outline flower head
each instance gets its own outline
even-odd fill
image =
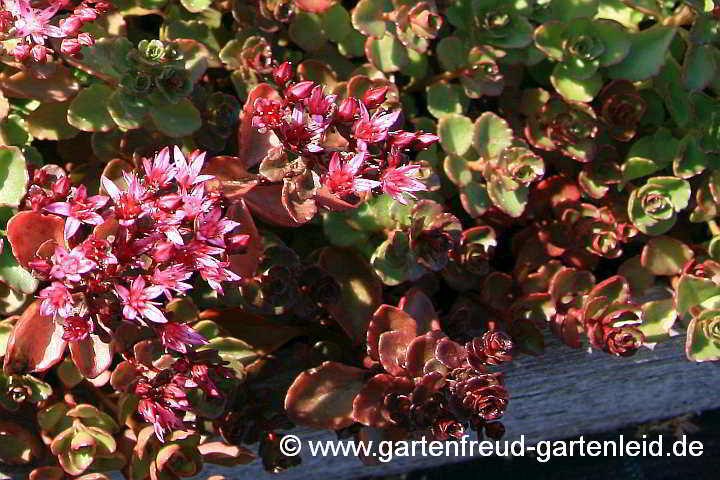
[[[427,190],[427,186],[415,178],[419,172],[420,165],[411,164],[400,167],[391,167],[386,170],[381,177],[381,183],[384,192],[389,195],[402,204],[407,204],[404,193],[415,199],[413,192],[423,191]]]
[[[103,222],[103,218],[96,211],[106,205],[108,197],[101,195],[97,195],[87,198],[87,190],[83,184],[78,187],[74,188],[67,202],[55,202],[46,206],[45,210],[58,215],[66,216],[64,235],[67,240],[76,233],[82,223],[93,225],[98,225]]]
[[[161,339],[165,347],[181,353],[187,353],[190,347],[207,344],[207,340],[199,333],[187,325],[174,322],[168,322],[159,327]]]
[[[166,323],[167,321],[164,315],[156,306],[159,303],[150,301],[163,293],[163,287],[156,285],[147,286],[142,276],[137,276],[131,284],[130,289],[118,284],[115,285],[115,290],[118,295],[124,304],[123,311],[124,317],[129,320],[136,320],[139,315],[155,323]]]
[[[52,266],[50,272],[50,276],[56,279],[61,280],[65,279],[69,281],[77,282],[81,281],[81,275],[88,272],[96,267],[96,263],[86,257],[80,246],[74,248],[68,252],[65,248],[58,246],[51,258]]]
[[[362,178],[358,178],[358,173],[366,158],[367,152],[361,152],[355,155],[349,160],[345,162],[341,162],[341,157],[339,153],[335,152],[331,158],[329,166],[328,172],[324,178],[324,185],[328,187],[331,192],[343,197],[352,194],[356,194],[371,190],[376,187],[380,186],[381,182]]]
[[[37,297],[43,299],[40,308],[41,314],[47,316],[54,316],[56,313],[62,317],[67,318],[72,314],[73,308],[73,304],[72,297],[67,287],[61,282],[54,281],[51,285],[42,290]]]

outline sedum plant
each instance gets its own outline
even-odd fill
[[[200,474],[207,463],[235,467],[258,460],[268,472],[280,472],[302,461],[281,452],[282,437],[296,425],[336,431],[340,438],[457,440],[470,431],[495,440],[503,435],[502,416],[513,409],[500,365],[524,355],[541,355],[552,336],[565,346],[623,358],[680,334],[690,362],[720,361],[720,76],[720,5],[712,0],[659,1],[625,0],[255,0],[120,0],[114,1],[0,0],[0,363],[0,464],[25,466],[29,479],[103,479],[118,471],[131,480],[184,478]]]

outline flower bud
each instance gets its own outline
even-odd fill
[[[71,16],[64,19],[60,19],[59,26],[62,32],[66,35],[73,35],[81,29],[83,25],[83,21],[78,17],[74,16]]]
[[[246,234],[232,233],[228,233],[224,238],[226,246],[226,250],[228,254],[232,255],[245,253],[250,239],[250,235]]]
[[[82,47],[76,38],[67,38],[62,40],[60,49],[62,54],[71,55],[78,53]]]
[[[29,261],[28,265],[33,272],[39,274],[46,276],[49,275],[52,265],[46,259],[40,258],[36,258]]]
[[[408,147],[415,139],[416,135],[414,133],[401,130],[396,132],[392,132],[389,136],[389,141],[391,146],[396,147],[400,149],[404,149]]]
[[[95,42],[93,37],[88,33],[82,33],[77,36],[78,41],[81,45],[86,46],[90,46],[94,45]]]
[[[75,9],[74,13],[78,18],[84,22],[89,22],[95,20],[97,17],[97,13],[94,9],[87,7],[83,7]]]
[[[31,47],[27,44],[23,43],[18,43],[14,48],[12,52],[13,57],[18,61],[22,62],[28,58],[30,54]]]
[[[314,87],[314,82],[310,81],[304,81],[302,82],[296,83],[286,89],[285,94],[286,97],[289,101],[294,102],[305,99],[309,96],[311,92]]]
[[[56,180],[53,184],[51,188],[53,193],[56,198],[63,198],[67,196],[70,191],[71,184],[68,176],[62,176]]]
[[[372,88],[366,91],[363,97],[363,102],[368,109],[372,109],[376,108],[385,102],[387,93],[390,87],[387,86],[380,87]]]
[[[283,87],[288,83],[293,76],[292,64],[287,61],[274,68],[273,73],[272,72],[273,79],[278,86]]]
[[[415,139],[414,148],[418,150],[423,150],[429,148],[433,144],[439,141],[439,136],[430,133],[422,132],[416,132]]]
[[[48,49],[42,45],[34,45],[31,50],[31,54],[34,60],[39,63],[44,63],[47,61],[48,53]]]
[[[350,122],[354,120],[359,110],[358,101],[355,97],[349,97],[342,100],[336,112],[335,118],[342,122]]]

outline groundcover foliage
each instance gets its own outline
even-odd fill
[[[234,466],[261,459],[267,471],[281,471],[300,462],[280,452],[282,434],[297,425],[336,430],[341,438],[376,439],[430,438],[451,441],[471,430],[498,439],[510,396],[496,367],[518,355],[542,355],[546,330],[573,348],[592,348],[620,358],[684,332],[688,360],[720,360],[720,7],[711,0],[115,0],[0,0],[0,451],[0,463],[31,465],[30,479],[102,479],[117,469],[133,480],[193,477],[206,462]]]

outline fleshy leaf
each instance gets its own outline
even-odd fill
[[[448,153],[453,155],[462,156],[470,149],[473,137],[473,123],[469,118],[462,115],[455,114],[452,114],[441,117],[438,123],[438,134],[443,149]]]
[[[285,400],[285,408],[289,419],[296,423],[315,428],[337,430],[351,425],[354,421],[352,417],[353,407],[353,400],[364,385],[365,370],[333,362],[325,362],[319,367],[301,373],[294,381],[288,390]]]
[[[29,179],[25,157],[19,148],[12,146],[0,146],[0,206],[18,207],[27,190]]]
[[[623,61],[608,68],[608,75],[612,78],[619,78],[631,81],[646,80],[658,74],[665,62],[666,53],[676,33],[676,27],[656,25],[631,36],[631,48],[629,53]]]
[[[642,266],[648,269],[652,274],[669,276],[681,273],[684,266],[689,260],[693,258],[693,251],[686,245],[682,242],[674,238],[665,236],[661,236],[650,240],[643,250],[641,258]]]
[[[83,131],[94,132],[106,132],[116,127],[116,125],[108,111],[107,105],[110,98],[113,93],[113,89],[102,83],[95,83],[78,94],[69,106],[67,114],[67,120],[69,124]]]
[[[504,119],[492,112],[483,112],[475,122],[472,141],[475,149],[483,159],[488,160],[498,157],[503,150],[511,145],[513,140],[513,133],[508,124]]]
[[[190,135],[202,126],[202,121],[200,113],[189,99],[183,99],[176,103],[159,106],[155,106],[150,109],[150,114],[156,127],[163,133],[174,138]]]
[[[45,316],[40,314],[40,300],[29,305],[16,324],[9,340],[4,361],[4,371],[9,374],[46,371],[62,359],[67,343],[62,339],[63,327],[55,322],[52,317]]]

